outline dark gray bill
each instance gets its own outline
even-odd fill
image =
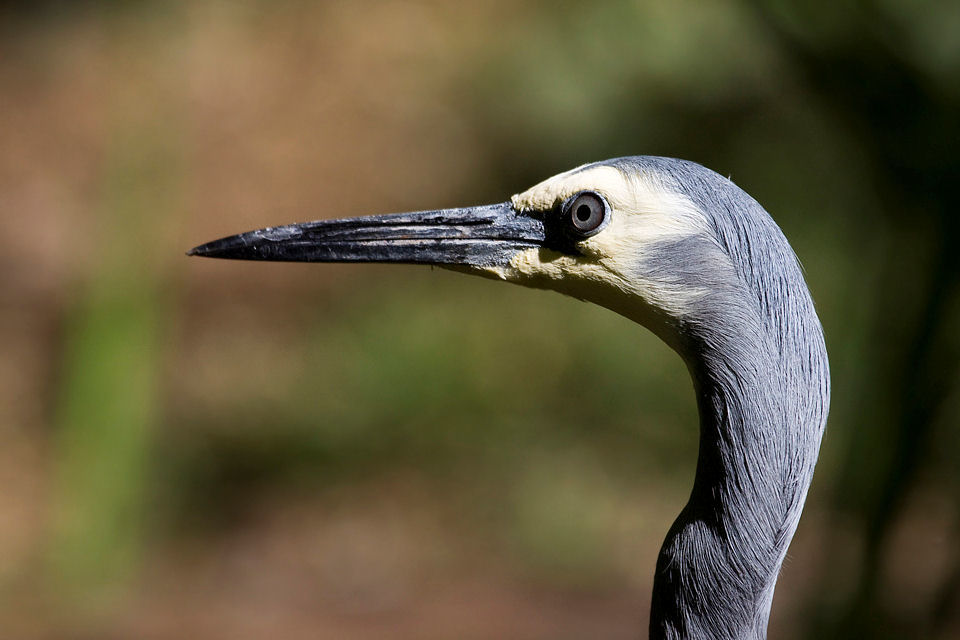
[[[515,211],[509,201],[495,205],[318,221],[261,229],[223,238],[193,248],[187,255],[231,259],[306,262],[392,262],[442,265],[447,264],[478,266],[506,265],[519,250],[544,246],[545,235],[543,222]]]

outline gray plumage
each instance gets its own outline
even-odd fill
[[[667,535],[658,560],[651,614],[651,638],[765,638],[774,585],[789,543],[796,528],[818,454],[829,402],[828,365],[822,330],[796,258],[786,239],[764,208],[731,181],[695,163],[657,157],[635,157],[610,161],[621,171],[652,172],[668,187],[690,197],[710,223],[712,237],[696,236],[653,248],[640,258],[645,274],[656,273],[680,285],[705,286],[709,291],[692,314],[679,320],[679,332],[689,343],[684,350],[695,383],[701,424],[700,449],[694,486],[689,501]],[[735,270],[735,279],[716,266],[727,263]]]

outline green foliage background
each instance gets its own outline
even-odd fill
[[[960,121],[960,9],[950,2],[822,4],[720,0],[573,2],[207,2],[0,2],[0,416],[0,479],[0,627],[20,637],[627,637],[643,628],[658,545],[689,490],[697,444],[695,408],[686,369],[666,347],[627,320],[573,300],[422,267],[263,265],[187,260],[182,251],[215,236],[296,220],[499,201],[547,176],[591,160],[641,153],[690,158],[730,176],[770,210],[800,255],[825,328],[833,373],[833,405],[817,478],[775,598],[772,637],[953,638],[960,634],[960,446],[958,197]]]

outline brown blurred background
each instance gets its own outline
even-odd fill
[[[661,539],[689,492],[698,441],[691,383],[679,359],[644,330],[604,310],[559,297],[427,268],[257,264],[187,259],[183,251],[203,241],[252,228],[307,219],[496,202],[553,173],[593,160],[640,153],[687,157],[732,177],[776,217],[802,260],[825,327],[833,372],[834,402],[817,478],[775,595],[772,638],[960,638],[960,428],[958,250],[960,104],[960,5],[949,1],[825,3],[664,0],[594,2],[280,1],[123,2],[0,1],[0,638],[615,638],[644,636],[654,563]]]

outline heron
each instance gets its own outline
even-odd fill
[[[191,249],[190,255],[232,259],[307,262],[376,262],[428,264],[536,288],[550,289],[606,307],[650,329],[683,359],[692,378],[699,414],[699,450],[691,493],[660,548],[653,583],[649,636],[658,639],[765,639],[775,585],[807,496],[826,423],[830,397],[828,362],[822,328],[797,257],[778,226],[764,208],[731,180],[691,161],[653,156],[631,156],[593,163],[553,176],[500,204],[326,220],[260,229],[216,240]]]

